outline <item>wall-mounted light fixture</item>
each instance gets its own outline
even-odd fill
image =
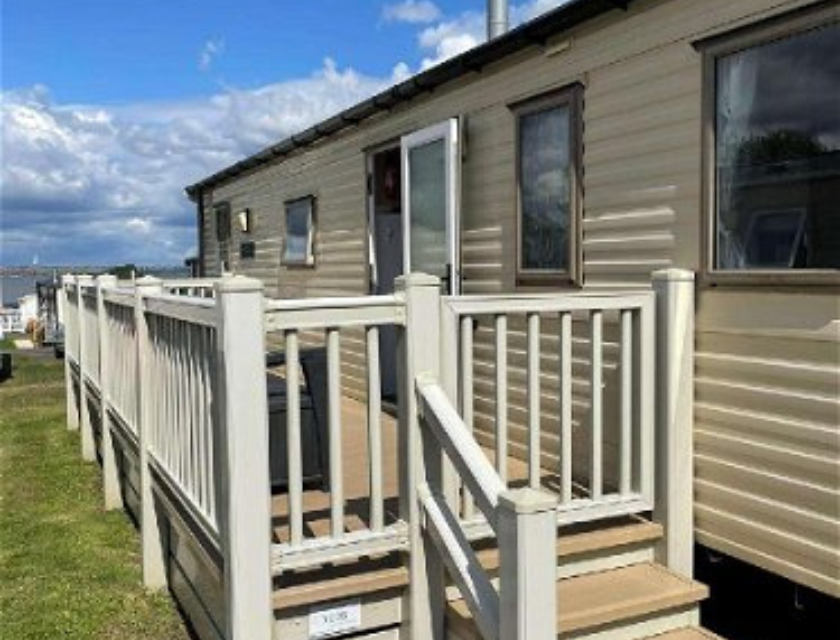
[[[244,209],[237,213],[237,218],[240,229],[243,233],[250,233],[252,230],[252,217],[250,209]]]

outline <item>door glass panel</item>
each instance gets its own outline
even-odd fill
[[[447,277],[446,180],[446,146],[443,138],[409,149],[410,221],[410,272],[422,272],[442,278]]]

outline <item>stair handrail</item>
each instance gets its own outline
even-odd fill
[[[445,637],[446,571],[457,585],[483,640],[554,640],[556,636],[556,557],[557,501],[553,495],[531,488],[509,490],[456,410],[447,392],[446,371],[442,364],[447,346],[441,330],[444,320],[439,278],[415,272],[396,280],[396,295],[404,301],[405,324],[398,338],[403,398],[400,408],[401,455],[403,459],[401,483],[406,489],[400,511],[409,526],[410,610],[407,615],[412,640],[441,640]],[[444,479],[451,473],[445,459],[449,459],[475,497],[478,508],[484,513],[498,540],[499,558],[498,592],[478,560],[454,508],[460,497],[450,493],[453,483]]]
[[[496,513],[500,497],[507,489],[506,484],[487,457],[435,378],[419,375],[416,382],[418,397],[418,410],[421,420],[428,426],[450,461],[454,464],[457,474],[461,476],[492,528],[497,534]]]
[[[555,547],[557,498],[549,493],[528,488],[508,490],[505,483],[449,400],[444,390],[434,378],[422,375],[417,377],[418,415],[471,492],[476,504],[497,536],[500,556],[499,589],[498,594],[471,545],[459,520],[441,492],[423,482],[418,488],[418,495],[426,517],[425,526],[436,548],[466,603],[484,640],[548,640],[556,637],[555,562]]]

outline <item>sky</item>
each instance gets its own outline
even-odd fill
[[[183,187],[485,40],[484,0],[129,0],[0,0],[2,76],[0,82],[2,140],[0,167],[0,265],[46,265],[177,264],[196,252],[195,206],[185,196]],[[511,0],[511,21],[518,24],[560,4],[563,0]]]

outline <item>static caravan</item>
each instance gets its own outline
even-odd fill
[[[613,294],[650,290],[653,273],[674,268],[695,272],[694,363],[688,374],[693,399],[694,531],[699,544],[835,598],[840,597],[840,50],[840,4],[810,0],[573,0],[187,188],[197,207],[200,272],[207,278],[230,272],[261,280],[269,297],[289,300],[391,294],[398,275],[421,272],[438,277],[446,295]],[[509,326],[509,451],[525,460],[529,454],[527,439],[530,329],[526,322]],[[478,440],[490,446],[499,412],[492,398],[497,351],[492,318],[472,324],[474,357],[474,423]],[[586,451],[587,400],[594,384],[586,336],[573,344],[575,451]],[[349,393],[364,394],[364,340],[345,340],[343,382]],[[564,418],[560,387],[547,377],[537,399],[547,431]],[[396,397],[395,336],[382,331],[382,396]],[[547,350],[541,362],[547,370],[558,363],[558,326],[546,320],[535,338]],[[602,393],[609,398],[617,383],[606,376]],[[605,320],[604,336],[614,335],[621,327]],[[605,429],[616,419],[606,408]],[[620,356],[605,352],[605,366]]]

